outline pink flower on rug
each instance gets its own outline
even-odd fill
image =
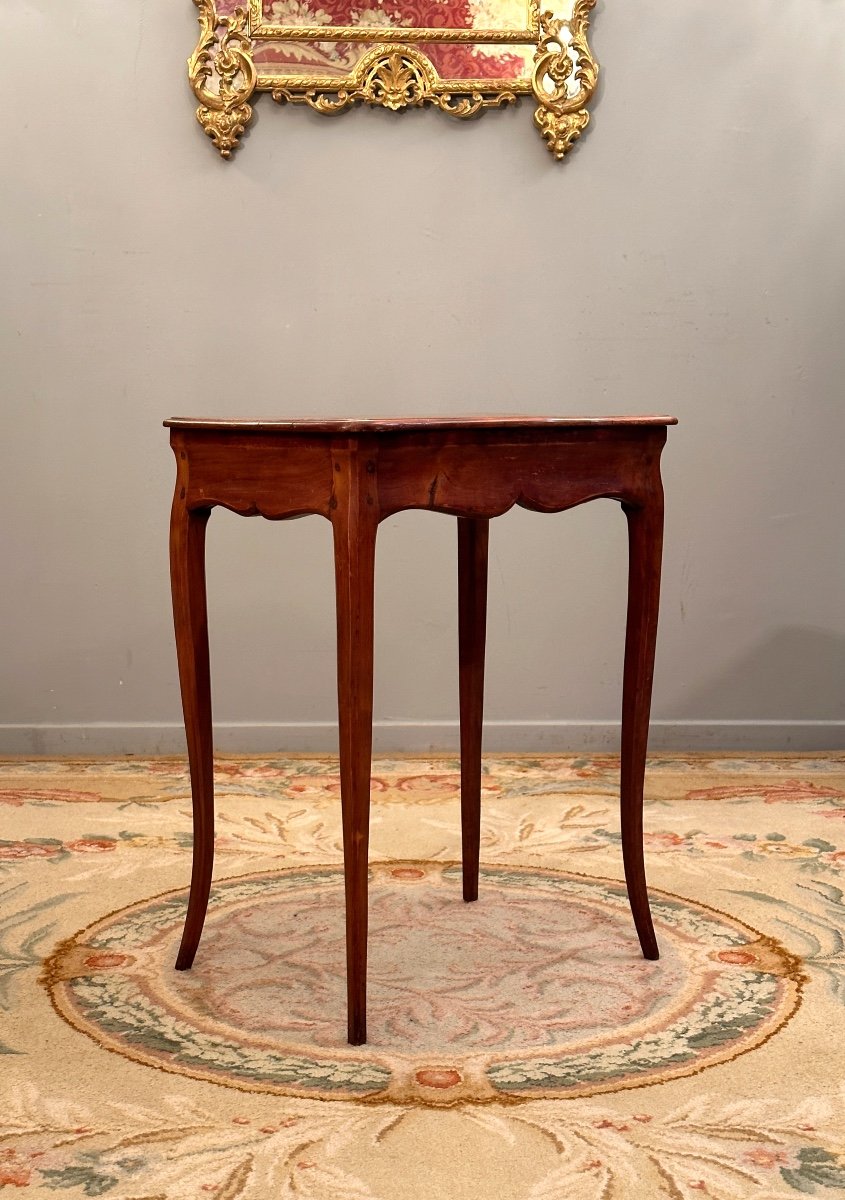
[[[340,796],[340,784],[339,777],[334,775],[315,776],[304,776],[295,782],[288,783],[284,790],[295,795],[319,792],[326,794]]]
[[[93,792],[64,789],[44,789],[15,788],[11,789],[0,789],[0,805],[20,807],[27,803],[40,803],[63,802],[72,803],[99,802],[104,799],[100,794]]]
[[[767,804],[786,802],[795,803],[809,803],[820,800],[845,799],[845,793],[840,789],[827,787],[804,780],[791,779],[778,783],[771,783],[755,785],[721,785],[710,788],[692,790],[686,793],[686,800],[735,800],[760,798]]]
[[[27,1167],[14,1167],[0,1166],[0,1187],[10,1186],[21,1187],[28,1187],[31,1181],[31,1170]]]
[[[575,767],[574,773],[577,778],[591,778],[610,774],[619,770],[621,762],[619,756],[608,755],[594,761]],[[560,760],[561,765],[565,764],[567,760]]]
[[[143,760],[143,763],[133,763],[132,766],[142,766],[145,773],[174,776],[174,777],[188,779],[188,770],[182,763],[165,759]],[[218,771],[218,764],[215,764],[215,771]]]
[[[283,792],[297,796],[315,793],[340,797],[340,783],[339,776],[335,774],[330,775],[307,775],[299,777],[294,781],[284,785]],[[373,776],[370,782],[370,792],[386,791],[389,786],[387,782],[379,777]]]
[[[46,858],[55,856],[61,853],[63,848],[60,843],[44,843],[24,841],[20,842],[10,842],[0,843],[0,859],[11,860],[22,859],[30,857],[39,857]]]
[[[122,966],[132,961],[130,956],[118,953],[102,952],[98,952],[87,956],[84,960],[84,965],[96,969],[107,969]]]
[[[718,961],[732,964],[743,965],[749,965],[757,960],[756,955],[746,950],[734,949],[736,950],[725,950],[717,952],[714,956]]]
[[[82,838],[66,843],[66,848],[72,851],[90,853],[109,851],[113,851],[116,847],[116,841],[113,839],[99,838]]]
[[[460,792],[460,775],[451,774],[432,774],[408,776],[397,779],[396,786],[401,792],[413,792],[419,797],[439,797]]]
[[[239,762],[233,761],[216,761],[214,764],[214,772],[215,776],[224,776],[232,778],[242,775],[242,766]]]
[[[442,1090],[448,1090],[458,1085],[463,1080],[459,1071],[452,1069],[425,1068],[416,1072],[415,1079],[422,1086]]]
[[[685,844],[686,839],[682,836],[671,832],[662,832],[658,833],[647,833],[643,836],[645,844],[656,848],[668,848]]]
[[[743,1154],[744,1160],[759,1166],[772,1168],[770,1167],[785,1165],[789,1161],[790,1157],[785,1151],[780,1150],[776,1151],[766,1147],[757,1147]]]
[[[0,1155],[0,1188],[5,1186],[28,1187],[31,1181],[31,1167],[19,1159],[17,1153],[14,1149],[8,1149]]]

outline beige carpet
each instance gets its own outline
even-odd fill
[[[458,764],[451,760],[381,759],[374,764],[371,833],[369,1042],[356,1050],[346,1046],[339,793],[333,761],[309,758],[220,760],[216,885],[194,970],[173,971],[190,871],[190,801],[184,766],[173,760],[0,761],[0,1190],[32,1196],[107,1196],[115,1200],[299,1197],[375,1200],[438,1196],[456,1200],[845,1196],[845,755],[796,757],[653,757],[647,776],[646,851],[660,962],[641,959],[621,879],[617,808],[618,764],[610,757],[487,758],[485,762],[481,892],[477,905],[461,902]]]

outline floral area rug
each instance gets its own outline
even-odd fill
[[[339,788],[333,759],[230,759],[218,761],[215,883],[202,942],[192,971],[174,971],[190,873],[190,792],[183,763],[173,760],[2,761],[0,775],[0,1190],[47,1196],[107,1196],[117,1200],[274,1199],[627,1200],[845,1195],[845,756],[663,757],[649,760],[645,817],[647,870],[661,959],[647,963],[640,955],[622,879],[618,810],[618,761],[611,757],[485,758],[479,902],[461,901],[458,763],[452,760],[376,759],[372,784],[368,1044],[347,1046]]]

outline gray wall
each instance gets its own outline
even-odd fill
[[[463,124],[432,113],[357,112],[333,121],[259,101],[256,127],[233,163],[222,163],[195,123],[183,66],[196,34],[190,0],[80,1],[29,0],[4,12],[3,126],[3,533],[1,750],[45,752],[174,750],[183,745],[170,622],[165,538],[174,467],[160,420],[174,413],[247,415],[428,413],[481,410],[592,414],[671,410],[681,418],[664,454],[668,524],[653,745],[685,747],[842,747],[845,712],[845,554],[842,549],[845,224],[845,4],[840,0],[642,0],[599,3],[593,43],[605,71],[590,133],[565,164],[555,164],[533,131],[529,104]],[[619,707],[625,567],[624,519],[605,501],[553,519],[516,510],[493,525],[488,696],[489,747],[612,746]],[[216,513],[210,530],[209,567],[219,745],[245,749],[331,747],[335,706],[330,526],[316,517],[281,525]],[[454,521],[415,512],[387,521],[380,540],[376,708],[383,748],[452,744],[456,711]]]

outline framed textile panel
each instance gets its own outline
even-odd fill
[[[565,12],[540,11],[540,0],[241,0],[193,0],[199,9],[200,39],[188,63],[190,81],[199,103],[197,118],[223,157],[228,159],[251,120],[256,92],[267,92],[279,103],[304,105],[329,116],[361,103],[397,110],[429,105],[457,118],[468,118],[528,95],[535,102],[534,123],[555,158],[562,159],[590,122],[587,106],[597,84],[598,68],[587,42],[589,15],[597,0],[558,0]]]

